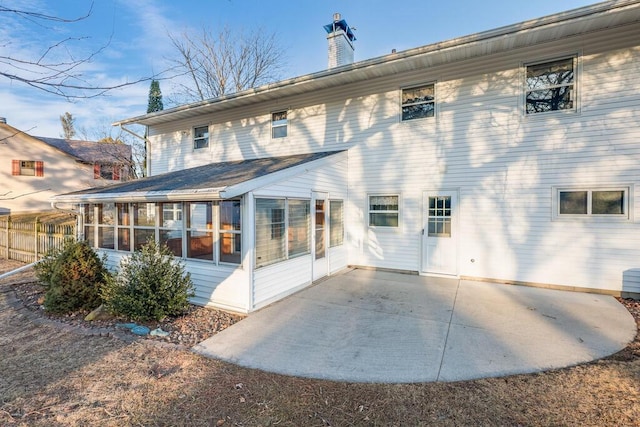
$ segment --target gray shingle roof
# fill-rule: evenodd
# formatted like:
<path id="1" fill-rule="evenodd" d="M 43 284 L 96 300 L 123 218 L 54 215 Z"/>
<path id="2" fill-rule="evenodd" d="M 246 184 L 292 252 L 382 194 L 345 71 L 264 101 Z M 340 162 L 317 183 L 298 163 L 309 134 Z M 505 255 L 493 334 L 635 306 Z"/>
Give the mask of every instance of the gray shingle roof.
<path id="1" fill-rule="evenodd" d="M 100 143 L 91 141 L 75 140 L 34 136 L 38 139 L 53 147 L 70 155 L 81 161 L 89 163 L 127 163 L 131 161 L 132 153 L 131 146 L 124 144 Z"/>
<path id="2" fill-rule="evenodd" d="M 136 180 L 104 187 L 83 190 L 58 196 L 59 197 L 69 196 L 96 195 L 106 196 L 111 195 L 120 195 L 124 193 L 170 192 L 206 190 L 215 188 L 220 189 L 264 176 L 273 173 L 320 159 L 343 151 L 335 151 L 331 152 L 325 152 L 256 159 L 237 161 L 214 163 L 196 167 L 143 178 Z"/>

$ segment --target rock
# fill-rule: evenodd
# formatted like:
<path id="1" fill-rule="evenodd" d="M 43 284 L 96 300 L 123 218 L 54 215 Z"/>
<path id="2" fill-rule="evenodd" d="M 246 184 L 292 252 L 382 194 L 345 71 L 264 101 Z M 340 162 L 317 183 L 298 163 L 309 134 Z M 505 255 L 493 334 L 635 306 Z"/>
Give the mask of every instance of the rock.
<path id="1" fill-rule="evenodd" d="M 110 320 L 114 318 L 114 316 L 109 313 L 104 306 L 105 305 L 100 305 L 100 306 L 88 314 L 84 319 L 85 321 L 104 320 Z"/>

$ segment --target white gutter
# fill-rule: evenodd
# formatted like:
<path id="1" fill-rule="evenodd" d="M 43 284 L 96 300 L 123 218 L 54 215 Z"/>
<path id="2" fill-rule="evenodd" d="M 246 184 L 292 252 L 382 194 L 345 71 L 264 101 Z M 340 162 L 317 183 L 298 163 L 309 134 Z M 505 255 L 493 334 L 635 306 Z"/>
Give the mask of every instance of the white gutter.
<path id="1" fill-rule="evenodd" d="M 482 51 L 482 44 L 493 40 L 500 41 L 505 37 L 537 30 L 543 31 L 547 28 L 573 21 L 590 19 L 602 15 L 604 19 L 611 14 L 616 13 L 628 15 L 629 20 L 637 20 L 639 0 L 610 0 L 596 4 L 494 29 L 423 46 L 361 61 L 347 65 L 287 79 L 277 82 L 211 99 L 188 104 L 115 122 L 114 126 L 137 123 L 149 125 L 154 119 L 163 122 L 169 121 L 172 116 L 182 113 L 196 114 L 205 108 L 274 92 L 278 92 L 288 87 L 298 86 L 329 79 L 334 80 L 338 75 L 351 76 L 356 72 L 426 55 L 430 55 L 465 47 L 478 46 Z M 578 33 L 606 27 L 606 20 L 600 25 L 596 25 L 592 28 L 581 29 Z M 337 85 L 346 83 L 337 80 L 332 84 Z M 387 73 L 394 73 L 398 71 L 389 68 Z M 322 88 L 331 87 L 326 85 Z"/>
<path id="2" fill-rule="evenodd" d="M 117 193 L 89 194 L 53 196 L 50 200 L 52 200 L 52 205 L 59 203 L 98 203 L 107 201 L 120 202 L 138 202 L 187 201 L 194 200 L 194 197 L 212 199 L 221 199 L 220 193 L 223 188 L 211 188 L 207 189 L 198 189 L 174 191 L 148 191 Z"/>

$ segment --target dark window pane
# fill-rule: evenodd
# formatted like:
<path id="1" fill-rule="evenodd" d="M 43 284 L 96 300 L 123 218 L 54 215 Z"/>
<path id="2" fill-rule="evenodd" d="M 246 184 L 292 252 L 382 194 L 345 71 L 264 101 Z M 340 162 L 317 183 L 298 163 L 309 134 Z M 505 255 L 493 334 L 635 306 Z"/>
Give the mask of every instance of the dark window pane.
<path id="1" fill-rule="evenodd" d="M 98 247 L 106 249 L 115 249 L 114 242 L 114 227 L 98 227 Z"/>
<path id="2" fill-rule="evenodd" d="M 134 229 L 135 250 L 139 250 L 143 245 L 147 244 L 149 240 L 155 239 L 155 231 L 148 229 Z"/>
<path id="3" fill-rule="evenodd" d="M 160 245 L 166 245 L 173 254 L 178 257 L 182 257 L 182 235 L 181 231 L 175 230 L 160 230 Z"/>
<path id="4" fill-rule="evenodd" d="M 370 226 L 379 226 L 398 227 L 398 213 L 370 213 Z"/>
<path id="5" fill-rule="evenodd" d="M 241 235 L 232 233 L 220 233 L 220 261 L 222 262 L 239 264 L 241 261 Z"/>
<path id="6" fill-rule="evenodd" d="M 559 195 L 559 214 L 587 214 L 587 191 L 561 191 Z"/>
<path id="7" fill-rule="evenodd" d="M 592 214 L 606 214 L 619 215 L 624 214 L 624 191 L 592 191 Z"/>
<path id="8" fill-rule="evenodd" d="M 187 236 L 187 257 L 192 258 L 209 260 L 213 260 L 213 234 L 209 232 L 188 231 Z"/>
<path id="9" fill-rule="evenodd" d="M 130 231 L 129 229 L 119 228 L 118 231 L 118 250 L 123 251 L 129 251 L 131 250 L 131 246 Z"/>
<path id="10" fill-rule="evenodd" d="M 95 247 L 95 238 L 94 233 L 95 227 L 91 226 L 85 226 L 85 231 L 84 229 L 85 235 L 85 239 L 89 245 L 89 246 L 94 247 Z"/>

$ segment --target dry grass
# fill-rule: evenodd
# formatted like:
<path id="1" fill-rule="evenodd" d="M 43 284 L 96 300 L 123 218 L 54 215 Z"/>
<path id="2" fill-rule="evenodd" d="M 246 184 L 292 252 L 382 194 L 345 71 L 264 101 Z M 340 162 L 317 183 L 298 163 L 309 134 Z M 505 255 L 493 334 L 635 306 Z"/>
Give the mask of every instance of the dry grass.
<path id="1" fill-rule="evenodd" d="M 58 327 L 33 321 L 33 314 L 27 310 L 0 309 L 0 425 L 17 426 L 64 426 L 69 425 L 130 426 L 211 426 L 335 426 L 368 425 L 392 426 L 421 425 L 545 425 L 634 426 L 640 421 L 640 345 L 638 339 L 626 350 L 613 357 L 593 363 L 545 373 L 464 382 L 393 385 L 341 383 L 288 377 L 242 368 L 148 341 L 127 343 L 108 337 L 86 336 Z M 13 294 L 6 285 L 0 284 L 0 307 L 4 307 Z M 640 306 L 628 305 L 637 308 L 636 319 L 640 318 Z"/>

